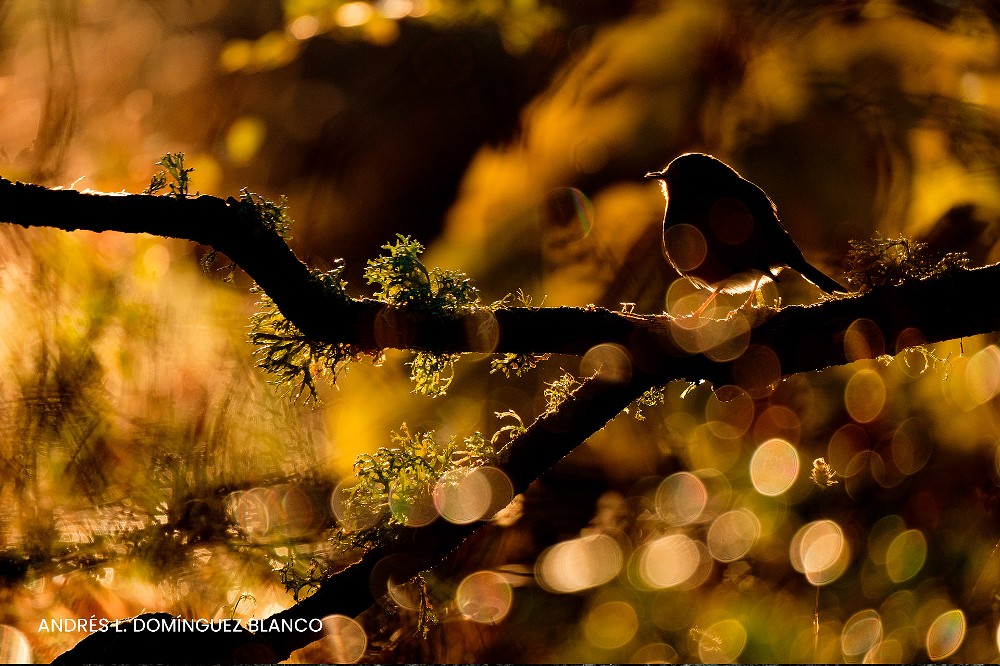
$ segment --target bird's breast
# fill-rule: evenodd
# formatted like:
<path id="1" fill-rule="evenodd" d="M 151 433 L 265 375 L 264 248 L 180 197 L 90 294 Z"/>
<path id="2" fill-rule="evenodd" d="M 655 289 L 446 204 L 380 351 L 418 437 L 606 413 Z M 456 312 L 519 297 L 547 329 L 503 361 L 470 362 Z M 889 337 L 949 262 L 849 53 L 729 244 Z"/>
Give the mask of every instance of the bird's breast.
<path id="1" fill-rule="evenodd" d="M 724 197 L 696 209 L 668 208 L 664 223 L 663 249 L 668 260 L 675 269 L 700 287 L 719 288 L 724 291 L 738 292 L 749 289 L 759 277 L 772 275 L 766 234 L 755 233 L 754 219 L 749 209 L 736 197 Z"/>

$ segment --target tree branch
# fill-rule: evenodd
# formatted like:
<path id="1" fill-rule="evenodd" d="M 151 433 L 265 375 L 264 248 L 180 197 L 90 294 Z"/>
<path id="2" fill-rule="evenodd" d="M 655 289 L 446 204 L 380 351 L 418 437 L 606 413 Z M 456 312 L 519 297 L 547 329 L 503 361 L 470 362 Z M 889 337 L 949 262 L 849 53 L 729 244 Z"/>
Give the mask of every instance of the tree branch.
<path id="1" fill-rule="evenodd" d="M 971 335 L 1000 327 L 1000 311 L 981 312 L 981 293 L 994 293 L 1000 282 L 1000 267 L 956 273 L 824 304 L 822 309 L 790 308 L 762 323 L 772 311 L 754 311 L 754 321 L 736 320 L 723 329 L 704 327 L 694 335 L 683 330 L 687 323 L 665 316 L 641 316 L 595 308 L 507 308 L 452 318 L 436 317 L 366 299 L 344 299 L 327 292 L 276 231 L 266 227 L 241 201 L 203 195 L 195 197 L 105 194 L 58 190 L 0 179 L 0 220 L 27 226 L 49 226 L 66 230 L 113 231 L 150 234 L 194 241 L 211 247 L 233 259 L 269 295 L 287 319 L 316 342 L 347 342 L 364 351 L 391 348 L 445 352 L 545 353 L 582 355 L 599 344 L 615 343 L 630 351 L 636 365 L 669 382 L 676 359 L 706 349 L 697 339 L 725 342 L 727 336 L 739 338 L 752 328 L 749 344 L 771 347 L 786 372 L 814 369 L 819 358 L 825 366 L 846 361 L 839 338 L 856 319 L 868 319 L 881 331 L 888 353 L 897 350 L 897 337 L 906 329 L 915 329 L 931 341 Z M 710 364 L 694 378 L 711 379 L 714 372 L 726 379 L 725 369 Z M 905 336 L 905 344 L 920 342 L 919 335 Z"/>

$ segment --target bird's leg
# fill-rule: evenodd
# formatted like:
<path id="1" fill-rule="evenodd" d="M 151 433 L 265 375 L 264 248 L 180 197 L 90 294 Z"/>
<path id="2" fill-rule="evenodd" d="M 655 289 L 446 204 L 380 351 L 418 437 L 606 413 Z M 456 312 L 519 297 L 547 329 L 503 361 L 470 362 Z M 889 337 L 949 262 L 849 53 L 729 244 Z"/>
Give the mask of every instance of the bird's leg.
<path id="1" fill-rule="evenodd" d="M 745 307 L 752 302 L 758 291 L 760 283 L 763 278 L 763 275 L 757 277 L 750 292 L 749 296 L 744 303 L 737 308 L 729 312 L 727 319 L 733 316 L 741 309 Z"/>
<path id="2" fill-rule="evenodd" d="M 694 312 L 693 317 L 697 318 L 701 315 L 704 310 L 711 304 L 718 294 L 720 290 L 719 288 L 716 288 L 704 303 Z"/>

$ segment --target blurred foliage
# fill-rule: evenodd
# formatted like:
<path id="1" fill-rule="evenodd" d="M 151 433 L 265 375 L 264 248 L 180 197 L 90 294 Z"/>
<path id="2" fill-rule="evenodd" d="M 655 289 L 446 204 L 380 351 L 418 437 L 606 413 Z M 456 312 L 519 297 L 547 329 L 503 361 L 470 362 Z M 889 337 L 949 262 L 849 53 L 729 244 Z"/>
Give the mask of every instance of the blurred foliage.
<path id="1" fill-rule="evenodd" d="M 869 0 L 858 2 L 359 2 L 259 3 L 116 0 L 33 2 L 9 2 L 0 31 L 0 136 L 4 176 L 117 191 L 145 189 L 152 161 L 179 147 L 204 193 L 244 192 L 283 228 L 285 192 L 296 209 L 295 246 L 337 290 L 363 283 L 364 261 L 395 233 L 428 240 L 425 264 L 455 268 L 451 292 L 490 302 L 522 288 L 556 306 L 633 303 L 636 313 L 663 312 L 685 297 L 660 252 L 661 195 L 640 177 L 688 149 L 715 153 L 766 190 L 809 260 L 836 275 L 854 243 L 860 258 L 892 282 L 939 268 L 937 257 L 966 251 L 971 266 L 1000 260 L 999 14 L 988 3 Z M 404 585 L 363 618 L 371 661 L 458 662 L 997 660 L 997 639 L 1000 356 L 994 335 L 919 348 L 921 335 L 886 341 L 858 322 L 865 351 L 894 357 L 790 377 L 767 389 L 671 385 L 649 394 L 643 421 L 618 418 L 570 455 L 415 590 Z M 404 355 L 391 353 L 379 369 L 361 363 L 310 411 L 276 398 L 244 342 L 248 315 L 289 346 L 273 358 L 303 396 L 334 351 L 309 349 L 266 303 L 256 310 L 244 275 L 222 285 L 196 270 L 206 251 L 159 239 L 0 229 L 0 574 L 0 661 L 49 660 L 83 635 L 37 632 L 40 618 L 132 616 L 147 607 L 197 617 L 263 617 L 294 602 L 280 580 L 322 579 L 339 556 L 326 537 L 342 524 L 329 503 L 357 455 L 371 455 L 404 420 L 415 434 L 435 432 L 435 447 L 462 446 L 471 432 L 504 432 L 496 413 L 536 415 L 547 409 L 546 385 L 578 370 L 570 357 L 536 367 L 535 358 L 468 358 L 453 367 L 429 356 L 414 363 L 449 382 L 447 400 L 415 395 Z M 436 297 L 429 271 L 406 246 L 380 264 L 386 298 Z M 811 286 L 790 279 L 763 294 L 788 304 L 815 300 Z M 329 641 L 294 656 L 312 662 L 343 660 Z M 422 640 L 417 629 L 428 602 L 439 620 Z M 462 297 L 433 307 L 474 307 Z"/>
<path id="2" fill-rule="evenodd" d="M 72 645 L 82 634 L 37 633 L 38 617 L 75 617 L 81 613 L 125 617 L 147 606 L 182 608 L 226 603 L 229 592 L 251 582 L 264 606 L 284 598 L 277 581 L 268 584 L 270 567 L 256 555 L 231 549 L 242 542 L 223 508 L 227 494 L 259 484 L 310 484 L 317 464 L 314 425 L 276 398 L 253 375 L 234 314 L 243 307 L 237 295 L 203 282 L 195 265 L 185 260 L 185 246 L 157 239 L 104 239 L 98 242 L 36 229 L 15 234 L 4 228 L 0 245 L 4 254 L 2 316 L 0 436 L 0 557 L 8 591 L 2 612 L 6 622 L 22 616 L 37 658 L 49 659 Z M 41 615 L 23 615 L 26 608 L 36 608 Z M 184 295 L 199 293 L 197 303 Z M 175 289 L 164 289 L 167 276 Z"/>
<path id="3" fill-rule="evenodd" d="M 397 22 L 404 20 L 424 21 L 437 27 L 469 22 L 488 22 L 496 25 L 500 30 L 506 48 L 514 52 L 524 52 L 542 34 L 560 22 L 562 16 L 557 6 L 549 2 L 534 0 L 518 0 L 513 2 L 490 0 L 478 0 L 471 2 L 460 0 L 384 0 L 378 2 L 344 2 L 340 0 L 284 0 L 283 5 L 287 38 L 294 40 L 305 40 L 333 30 L 339 38 L 358 38 L 377 43 L 392 41 L 398 34 Z M 271 45 L 268 50 L 260 43 L 270 39 L 278 39 L 277 34 L 273 33 L 257 41 L 256 48 L 265 52 L 272 49 L 277 53 L 285 53 Z M 280 58 L 272 62 L 279 65 Z"/>

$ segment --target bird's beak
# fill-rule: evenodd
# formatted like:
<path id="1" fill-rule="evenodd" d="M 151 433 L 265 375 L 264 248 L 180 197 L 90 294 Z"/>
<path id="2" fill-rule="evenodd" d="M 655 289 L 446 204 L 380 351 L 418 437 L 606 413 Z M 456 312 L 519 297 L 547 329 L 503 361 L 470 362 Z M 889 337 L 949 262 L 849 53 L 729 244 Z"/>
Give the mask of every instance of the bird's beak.
<path id="1" fill-rule="evenodd" d="M 649 180 L 659 179 L 663 179 L 665 175 L 665 171 L 658 171 L 656 172 L 650 172 L 644 175 L 644 179 Z"/>

